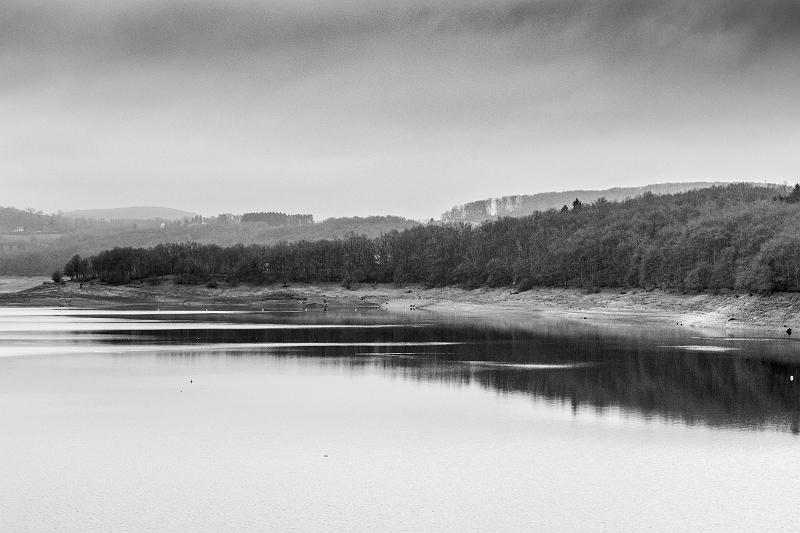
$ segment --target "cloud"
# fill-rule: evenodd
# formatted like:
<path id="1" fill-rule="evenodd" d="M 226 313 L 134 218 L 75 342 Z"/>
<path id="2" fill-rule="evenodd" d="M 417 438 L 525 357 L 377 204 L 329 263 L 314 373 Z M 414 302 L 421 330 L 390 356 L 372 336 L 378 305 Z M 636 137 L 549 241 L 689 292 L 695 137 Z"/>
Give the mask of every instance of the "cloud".
<path id="1" fill-rule="evenodd" d="M 596 48 L 607 54 L 651 53 L 670 49 L 702 51 L 712 41 L 744 41 L 743 54 L 762 53 L 775 46 L 797 45 L 800 40 L 800 2 L 783 0 L 712 0 L 708 1 L 674 0 L 651 2 L 636 0 L 451 0 L 317 1 L 179 0 L 167 1 L 124 0 L 108 3 L 84 1 L 3 0 L 0 17 L 0 45 L 6 50 L 52 54 L 68 53 L 154 60 L 173 57 L 206 58 L 233 53 L 249 54 L 295 47 L 326 46 L 339 41 L 378 40 L 394 34 L 432 39 L 439 35 L 466 33 L 487 38 L 515 37 L 522 47 L 535 42 L 554 53 L 560 50 L 586 52 Z"/>
<path id="2" fill-rule="evenodd" d="M 196 195 L 179 205 L 213 213 L 216 203 L 228 198 L 227 211 L 254 197 L 251 190 L 282 195 L 266 208 L 321 211 L 316 206 L 348 201 L 347 184 L 355 184 L 388 204 L 368 211 L 432 215 L 454 203 L 450 181 L 459 180 L 460 201 L 487 194 L 532 192 L 552 187 L 597 185 L 586 180 L 599 179 L 610 185 L 666 179 L 727 178 L 732 169 L 786 172 L 800 163 L 786 148 L 798 142 L 796 94 L 800 89 L 800 1 L 689 0 L 250 0 L 0 0 L 0 114 L 15 127 L 0 131 L 0 155 L 9 194 L 30 194 L 20 205 L 33 205 L 50 193 L 53 208 L 88 207 L 100 203 L 55 186 L 63 180 L 95 184 L 94 195 L 111 176 L 131 195 L 174 189 L 174 195 Z M 230 187 L 209 199 L 202 196 L 222 176 Z M 414 200 L 414 190 L 398 192 L 400 182 L 428 191 Z M 757 140 L 760 157 L 745 161 Z M 40 180 L 43 186 L 29 189 L 30 180 Z"/>

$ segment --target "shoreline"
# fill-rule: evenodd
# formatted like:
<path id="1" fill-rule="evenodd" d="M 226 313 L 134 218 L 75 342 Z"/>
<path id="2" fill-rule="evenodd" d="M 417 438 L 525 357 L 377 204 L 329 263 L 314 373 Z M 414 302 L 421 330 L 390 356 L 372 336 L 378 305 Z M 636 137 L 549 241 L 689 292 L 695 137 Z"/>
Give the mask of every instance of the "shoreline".
<path id="1" fill-rule="evenodd" d="M 419 285 L 402 286 L 362 284 L 350 290 L 335 284 L 314 285 L 301 283 L 210 288 L 203 285 L 177 285 L 167 282 L 157 285 L 108 285 L 97 282 L 84 283 L 68 282 L 64 284 L 47 283 L 18 292 L 0 294 L 0 307 L 51 307 L 113 309 L 197 309 L 214 308 L 256 310 L 268 307 L 294 309 L 379 308 L 396 312 L 422 311 L 478 318 L 499 318 L 545 316 L 552 318 L 633 324 L 649 324 L 734 329 L 752 329 L 782 334 L 790 327 L 800 332 L 800 293 L 754 294 L 683 294 L 660 291 L 609 289 L 588 293 L 580 289 L 558 288 L 537 288 L 515 294 L 508 288 L 482 288 L 470 290 L 453 287 L 425 288 Z"/>

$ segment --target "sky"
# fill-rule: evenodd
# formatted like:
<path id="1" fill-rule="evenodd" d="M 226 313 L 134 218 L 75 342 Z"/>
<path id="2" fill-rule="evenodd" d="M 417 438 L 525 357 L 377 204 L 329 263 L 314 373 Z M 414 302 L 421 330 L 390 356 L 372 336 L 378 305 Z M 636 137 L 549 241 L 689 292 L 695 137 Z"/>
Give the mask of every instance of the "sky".
<path id="1" fill-rule="evenodd" d="M 49 211 L 139 205 L 162 205 L 210 215 L 223 212 L 270 211 L 313 213 L 317 218 L 388 213 L 426 220 L 457 204 L 494 196 L 678 181 L 800 181 L 800 1 L 685 0 L 114 0 L 0 0 L 0 205 Z"/>

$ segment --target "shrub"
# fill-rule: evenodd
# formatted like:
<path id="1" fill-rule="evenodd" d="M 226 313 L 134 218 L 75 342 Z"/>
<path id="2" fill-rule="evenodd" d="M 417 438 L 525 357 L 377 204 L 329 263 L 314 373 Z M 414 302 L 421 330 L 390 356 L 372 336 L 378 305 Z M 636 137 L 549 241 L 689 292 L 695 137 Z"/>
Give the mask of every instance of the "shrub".
<path id="1" fill-rule="evenodd" d="M 122 272 L 115 270 L 109 272 L 105 274 L 100 277 L 101 281 L 114 285 L 126 284 L 129 280 L 128 276 Z"/>
<path id="2" fill-rule="evenodd" d="M 688 272 L 684 279 L 684 287 L 689 291 L 699 292 L 708 288 L 710 279 L 712 274 L 712 266 L 705 262 L 699 264 L 694 268 Z"/>
<path id="3" fill-rule="evenodd" d="M 54 271 L 51 277 L 52 281 L 55 283 L 61 283 L 62 281 L 62 272 L 59 270 L 55 270 L 57 271 Z"/>
<path id="4" fill-rule="evenodd" d="M 767 293 L 773 291 L 772 275 L 768 266 L 755 259 L 754 261 L 738 274 L 736 280 L 737 288 L 752 291 L 763 293 Z"/>
<path id="5" fill-rule="evenodd" d="M 500 259 L 494 258 L 489 261 L 486 265 L 486 270 L 487 274 L 486 283 L 491 287 L 499 287 L 511 285 L 512 281 L 513 273 L 506 263 Z"/>
<path id="6" fill-rule="evenodd" d="M 532 289 L 535 285 L 534 281 L 530 278 L 527 277 L 520 280 L 517 284 L 516 288 L 517 292 L 524 292 Z"/>
<path id="7" fill-rule="evenodd" d="M 454 284 L 459 285 L 466 289 L 474 289 L 480 287 L 483 281 L 481 270 L 471 261 L 463 261 L 453 269 L 451 281 Z"/>

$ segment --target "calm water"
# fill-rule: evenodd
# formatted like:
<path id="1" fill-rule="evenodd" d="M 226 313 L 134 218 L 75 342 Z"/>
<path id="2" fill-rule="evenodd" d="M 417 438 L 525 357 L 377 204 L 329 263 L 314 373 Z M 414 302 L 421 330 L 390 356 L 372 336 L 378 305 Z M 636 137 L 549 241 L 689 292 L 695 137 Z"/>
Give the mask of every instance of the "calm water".
<path id="1" fill-rule="evenodd" d="M 47 283 L 51 281 L 49 277 L 39 276 L 0 276 L 0 294 L 17 292 Z"/>
<path id="2" fill-rule="evenodd" d="M 800 526 L 800 341 L 790 338 L 732 337 L 720 332 L 676 328 L 652 329 L 535 319 L 500 321 L 448 318 L 422 312 L 395 314 L 376 311 L 341 313 L 202 313 L 69 311 L 46 309 L 0 309 L 0 531 L 193 531 L 248 530 L 355 531 L 754 530 L 797 530 Z"/>

